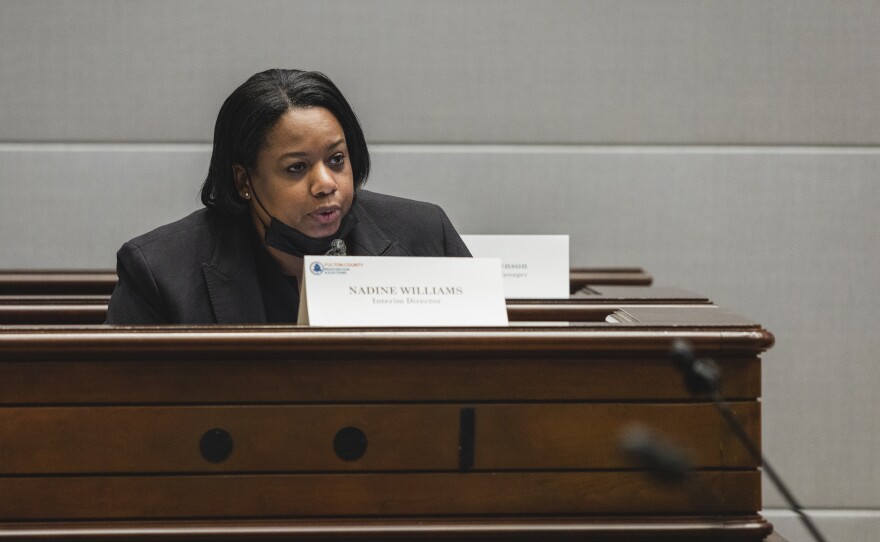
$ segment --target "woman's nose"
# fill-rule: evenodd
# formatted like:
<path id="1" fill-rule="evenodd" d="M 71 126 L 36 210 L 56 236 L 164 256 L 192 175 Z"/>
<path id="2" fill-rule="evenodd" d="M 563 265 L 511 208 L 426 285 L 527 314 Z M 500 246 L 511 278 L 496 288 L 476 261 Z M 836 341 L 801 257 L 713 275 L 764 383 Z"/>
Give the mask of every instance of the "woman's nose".
<path id="1" fill-rule="evenodd" d="M 338 188 L 335 178 L 333 175 L 331 170 L 324 164 L 320 164 L 315 169 L 314 175 L 312 177 L 311 192 L 313 196 L 329 195 L 336 191 Z"/>

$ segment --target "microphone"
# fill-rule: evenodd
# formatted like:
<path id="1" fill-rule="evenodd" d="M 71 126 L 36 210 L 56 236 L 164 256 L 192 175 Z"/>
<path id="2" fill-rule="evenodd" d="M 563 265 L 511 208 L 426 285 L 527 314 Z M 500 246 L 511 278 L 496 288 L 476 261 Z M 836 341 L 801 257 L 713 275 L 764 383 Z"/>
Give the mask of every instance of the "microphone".
<path id="1" fill-rule="evenodd" d="M 692 394 L 698 395 L 718 392 L 720 384 L 720 370 L 717 364 L 710 358 L 697 359 L 689 344 L 685 340 L 678 339 L 674 341 L 671 353 L 672 360 L 684 377 L 686 389 Z"/>
<path id="2" fill-rule="evenodd" d="M 638 423 L 634 423 L 624 429 L 618 441 L 618 447 L 629 460 L 645 469 L 647 475 L 659 483 L 669 487 L 679 487 L 683 489 L 688 499 L 701 511 L 713 511 L 719 509 L 721 504 L 704 483 L 696 474 L 694 463 L 687 451 L 657 433 Z"/>
<path id="3" fill-rule="evenodd" d="M 347 253 L 347 248 L 345 242 L 341 239 L 334 239 L 331 243 L 329 250 L 327 251 L 325 255 L 332 256 L 345 256 Z"/>
<path id="4" fill-rule="evenodd" d="M 634 424 L 625 429 L 619 441 L 620 448 L 630 460 L 644 467 L 648 473 L 660 482 L 672 485 L 682 484 L 693 474 L 693 463 L 686 453 L 673 444 L 666 441 L 647 428 L 638 424 Z"/>
<path id="5" fill-rule="evenodd" d="M 779 475 L 763 455 L 761 451 L 742 426 L 719 391 L 720 370 L 717 364 L 709 358 L 697 359 L 689 343 L 678 338 L 673 344 L 671 354 L 673 361 L 683 376 L 686 388 L 694 395 L 709 395 L 718 411 L 753 458 L 762 466 L 764 471 L 788 503 L 791 509 L 796 513 L 815 540 L 822 542 L 827 541 L 812 521 L 803 511 L 802 507 Z"/>

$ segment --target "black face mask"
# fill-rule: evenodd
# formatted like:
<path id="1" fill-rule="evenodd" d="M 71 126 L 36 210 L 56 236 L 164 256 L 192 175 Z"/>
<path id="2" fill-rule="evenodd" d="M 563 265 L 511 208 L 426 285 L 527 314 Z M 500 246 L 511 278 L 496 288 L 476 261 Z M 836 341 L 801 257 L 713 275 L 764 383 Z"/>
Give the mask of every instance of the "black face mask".
<path id="1" fill-rule="evenodd" d="M 357 223 L 357 219 L 350 211 L 343 217 L 338 230 L 333 235 L 317 238 L 311 237 L 280 221 L 267 211 L 256 192 L 251 187 L 257 202 L 271 220 L 268 225 L 264 224 L 266 245 L 291 255 L 301 258 L 306 255 L 346 255 L 345 244 L 341 240 L 351 232 Z"/>

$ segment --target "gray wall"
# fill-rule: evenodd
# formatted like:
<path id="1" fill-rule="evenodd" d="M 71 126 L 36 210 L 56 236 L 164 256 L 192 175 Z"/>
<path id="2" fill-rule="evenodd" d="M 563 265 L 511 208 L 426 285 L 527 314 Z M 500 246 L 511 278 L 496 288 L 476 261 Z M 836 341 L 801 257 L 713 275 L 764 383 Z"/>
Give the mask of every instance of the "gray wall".
<path id="1" fill-rule="evenodd" d="M 462 233 L 570 233 L 573 265 L 644 265 L 660 284 L 689 287 L 760 322 L 777 335 L 777 346 L 764 357 L 764 448 L 833 541 L 866 540 L 880 531 L 880 340 L 876 319 L 880 311 L 880 228 L 875 214 L 880 198 L 880 3 L 873 1 L 470 1 L 433 2 L 358 0 L 331 3 L 223 0 L 218 2 L 0 1 L 0 268 L 67 267 L 109 268 L 121 242 L 199 207 L 196 194 L 207 168 L 214 117 L 224 97 L 254 71 L 276 66 L 319 69 L 331 76 L 349 97 L 362 120 L 375 157 L 372 189 L 441 203 Z M 807 540 L 774 491 L 765 488 L 767 514 L 791 540 Z"/>

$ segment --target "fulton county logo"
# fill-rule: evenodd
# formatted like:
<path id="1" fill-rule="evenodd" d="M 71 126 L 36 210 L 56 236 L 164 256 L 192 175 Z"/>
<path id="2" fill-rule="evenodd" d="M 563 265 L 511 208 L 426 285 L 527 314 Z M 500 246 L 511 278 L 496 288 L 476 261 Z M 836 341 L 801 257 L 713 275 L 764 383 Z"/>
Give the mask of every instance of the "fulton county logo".
<path id="1" fill-rule="evenodd" d="M 308 268 L 311 274 L 316 275 L 321 275 L 325 276 L 330 275 L 344 275 L 348 274 L 352 267 L 361 267 L 364 265 L 360 263 L 354 263 L 340 262 L 333 259 L 333 261 L 322 262 L 318 261 L 314 261 L 310 262 Z"/>

